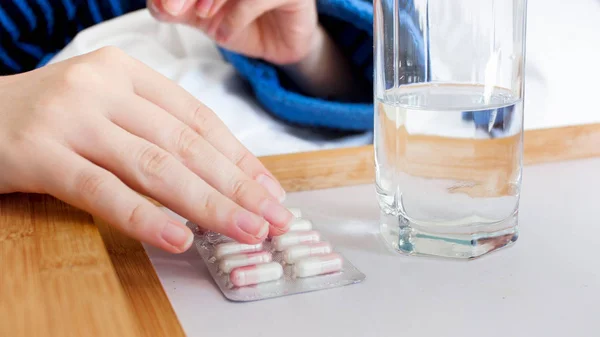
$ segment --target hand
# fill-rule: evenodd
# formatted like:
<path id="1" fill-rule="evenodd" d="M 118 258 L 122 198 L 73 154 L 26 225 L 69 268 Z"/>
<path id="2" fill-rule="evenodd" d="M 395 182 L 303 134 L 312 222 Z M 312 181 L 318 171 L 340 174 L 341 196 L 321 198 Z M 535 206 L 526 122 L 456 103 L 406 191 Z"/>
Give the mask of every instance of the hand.
<path id="1" fill-rule="evenodd" d="M 303 92 L 309 95 L 333 99 L 350 100 L 363 96 L 366 90 L 360 82 L 355 79 L 348 61 L 325 30 L 318 24 L 315 0 L 147 0 L 150 12 L 160 21 L 185 24 L 200 29 L 224 48 L 247 56 L 261 59 L 279 66 L 296 84 Z"/>
<path id="2" fill-rule="evenodd" d="M 295 63 L 305 58 L 313 49 L 318 48 L 319 40 L 315 0 L 147 0 L 150 11 L 159 20 L 167 22 L 182 23 L 195 27 L 203 31 L 220 45 L 225 48 L 251 57 L 263 59 L 269 62 L 280 65 Z"/>
<path id="3" fill-rule="evenodd" d="M 100 217 L 132 237 L 174 253 L 183 252 L 191 246 L 192 233 L 186 226 L 173 220 L 136 191 L 153 198 L 175 212 L 207 229 L 222 233 L 243 243 L 260 243 L 268 234 L 277 235 L 284 233 L 292 216 L 279 202 L 284 196 L 283 189 L 257 158 L 239 143 L 214 113 L 177 85 L 115 48 L 105 48 L 97 51 L 19 75 L 0 78 L 0 193 L 22 192 L 47 193 Z"/>

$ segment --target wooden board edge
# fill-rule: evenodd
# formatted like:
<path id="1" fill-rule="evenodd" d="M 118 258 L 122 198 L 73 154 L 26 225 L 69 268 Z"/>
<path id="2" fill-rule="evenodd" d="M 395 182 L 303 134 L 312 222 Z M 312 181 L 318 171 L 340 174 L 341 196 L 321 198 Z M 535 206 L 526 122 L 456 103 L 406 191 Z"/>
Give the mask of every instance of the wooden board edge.
<path id="1" fill-rule="evenodd" d="M 374 179 L 374 149 L 372 145 L 365 146 L 269 156 L 259 158 L 263 163 L 280 182 L 286 191 L 291 192 L 373 183 Z M 534 130 L 524 132 L 524 165 L 530 165 L 561 161 L 600 157 L 600 123 L 586 125 Z"/>
<path id="2" fill-rule="evenodd" d="M 100 218 L 94 217 L 93 219 L 101 235 L 125 295 L 128 299 L 132 309 L 132 313 L 136 320 L 143 336 L 185 336 L 183 329 L 153 267 L 145 249 L 139 241 L 130 238 L 114 228 Z"/>

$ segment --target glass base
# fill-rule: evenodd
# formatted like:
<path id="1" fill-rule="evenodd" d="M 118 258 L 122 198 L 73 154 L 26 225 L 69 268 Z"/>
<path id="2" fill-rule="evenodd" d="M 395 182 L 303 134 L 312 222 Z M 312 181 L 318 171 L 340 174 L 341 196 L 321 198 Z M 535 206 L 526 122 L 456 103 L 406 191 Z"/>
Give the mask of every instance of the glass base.
<path id="1" fill-rule="evenodd" d="M 381 234 L 385 242 L 395 251 L 407 255 L 430 256 L 459 259 L 474 259 L 503 248 L 513 245 L 518 240 L 518 217 L 517 213 L 500 222 L 489 224 L 477 224 L 467 227 L 463 227 L 460 231 L 449 233 L 445 231 L 436 231 L 428 230 L 421 226 L 400 215 L 397 216 L 381 212 Z"/>

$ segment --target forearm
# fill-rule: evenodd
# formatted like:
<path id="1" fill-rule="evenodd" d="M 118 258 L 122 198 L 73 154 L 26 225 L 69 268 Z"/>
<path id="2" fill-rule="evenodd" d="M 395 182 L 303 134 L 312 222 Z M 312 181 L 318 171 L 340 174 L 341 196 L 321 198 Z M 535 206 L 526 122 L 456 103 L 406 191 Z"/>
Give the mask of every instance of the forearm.
<path id="1" fill-rule="evenodd" d="M 361 89 L 361 81 L 355 81 L 350 64 L 331 38 L 323 28 L 319 26 L 315 33 L 310 53 L 302 60 L 296 63 L 282 66 L 281 68 L 292 81 L 304 92 L 308 95 L 338 100 L 351 100 Z"/>

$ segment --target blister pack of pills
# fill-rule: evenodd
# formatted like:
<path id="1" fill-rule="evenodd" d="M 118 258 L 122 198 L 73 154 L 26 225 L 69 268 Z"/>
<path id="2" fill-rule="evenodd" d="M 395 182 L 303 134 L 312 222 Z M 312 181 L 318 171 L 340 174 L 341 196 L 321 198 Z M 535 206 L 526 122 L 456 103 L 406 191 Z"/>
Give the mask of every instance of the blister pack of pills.
<path id="1" fill-rule="evenodd" d="M 207 266 L 211 275 L 226 298 L 236 302 L 253 301 L 332 288 L 358 283 L 365 279 L 365 275 L 356 268 L 327 241 L 313 225 L 311 221 L 302 217 L 301 211 L 297 209 L 289 209 L 295 216 L 287 233 L 267 240 L 260 244 L 252 245 L 238 243 L 220 234 L 212 232 L 199 233 L 195 241 L 196 247 Z"/>

